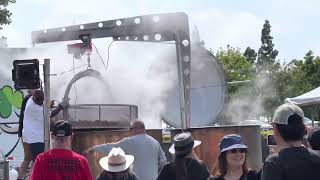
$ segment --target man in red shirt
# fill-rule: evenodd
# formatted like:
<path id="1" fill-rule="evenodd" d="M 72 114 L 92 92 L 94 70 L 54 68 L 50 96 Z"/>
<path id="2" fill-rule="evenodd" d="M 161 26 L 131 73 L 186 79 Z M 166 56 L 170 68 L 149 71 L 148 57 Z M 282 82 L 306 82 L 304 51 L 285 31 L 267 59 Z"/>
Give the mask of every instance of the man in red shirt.
<path id="1" fill-rule="evenodd" d="M 89 168 L 88 162 L 86 158 L 76 153 L 71 150 L 71 145 L 73 133 L 72 132 L 72 125 L 68 121 L 62 120 L 58 120 L 53 126 L 51 134 L 53 141 L 54 148 L 52 150 L 39 154 L 36 159 L 30 178 L 30 180 L 93 180 L 93 178 Z"/>

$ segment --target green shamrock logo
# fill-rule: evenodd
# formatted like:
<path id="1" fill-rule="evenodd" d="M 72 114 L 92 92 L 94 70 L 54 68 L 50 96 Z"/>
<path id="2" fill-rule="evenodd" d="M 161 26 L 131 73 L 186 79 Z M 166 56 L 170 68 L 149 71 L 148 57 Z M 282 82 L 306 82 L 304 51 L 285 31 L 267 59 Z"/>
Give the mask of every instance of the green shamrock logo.
<path id="1" fill-rule="evenodd" d="M 0 88 L 0 117 L 3 118 L 7 118 L 11 115 L 13 107 L 19 109 L 21 109 L 21 107 L 23 99 L 23 92 L 15 90 L 14 93 L 12 87 L 8 86 L 4 86 L 1 90 Z"/>

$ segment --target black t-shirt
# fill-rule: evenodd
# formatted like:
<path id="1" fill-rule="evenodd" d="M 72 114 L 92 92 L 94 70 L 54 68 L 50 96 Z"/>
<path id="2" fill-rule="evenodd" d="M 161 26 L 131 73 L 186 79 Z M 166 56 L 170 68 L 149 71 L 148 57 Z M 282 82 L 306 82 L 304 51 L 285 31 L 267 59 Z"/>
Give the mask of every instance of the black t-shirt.
<path id="1" fill-rule="evenodd" d="M 239 180 L 260 180 L 261 174 L 261 169 L 257 169 L 259 170 L 249 170 L 247 174 L 241 176 Z M 222 177 L 218 177 L 212 176 L 207 179 L 208 180 L 224 180 L 226 179 Z"/>
<path id="2" fill-rule="evenodd" d="M 267 158 L 263 166 L 262 176 L 261 179 L 264 180 L 320 180 L 320 156 L 315 151 L 308 149 L 304 147 L 290 147 L 292 148 L 287 148 L 280 151 L 279 153 L 271 155 Z"/>
<path id="3" fill-rule="evenodd" d="M 188 174 L 189 180 L 207 180 L 207 179 L 210 175 L 208 169 L 206 165 L 203 161 L 199 160 L 192 159 L 190 158 L 186 158 L 185 160 L 186 170 Z M 176 166 L 174 161 L 167 164 L 162 168 L 158 177 L 157 180 L 183 180 L 180 178 L 176 178 Z"/>

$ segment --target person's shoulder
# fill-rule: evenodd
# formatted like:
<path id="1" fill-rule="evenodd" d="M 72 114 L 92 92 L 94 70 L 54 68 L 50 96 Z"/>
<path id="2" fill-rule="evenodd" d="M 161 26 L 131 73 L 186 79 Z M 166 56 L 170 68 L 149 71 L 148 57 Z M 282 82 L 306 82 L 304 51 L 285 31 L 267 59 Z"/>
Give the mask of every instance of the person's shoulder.
<path id="1" fill-rule="evenodd" d="M 309 158 L 312 159 L 313 162 L 316 162 L 316 164 L 320 164 L 320 150 L 316 150 L 308 149 L 309 154 Z"/>
<path id="2" fill-rule="evenodd" d="M 207 165 L 204 161 L 199 159 L 200 160 L 194 160 L 196 161 L 200 162 L 198 163 L 204 166 L 208 166 Z"/>
<path id="3" fill-rule="evenodd" d="M 274 162 L 279 161 L 279 154 L 278 153 L 274 153 L 274 154 L 269 155 L 265 161 L 266 162 Z"/>
<path id="4" fill-rule="evenodd" d="M 23 99 L 23 103 L 26 103 L 30 98 L 31 97 L 33 96 L 31 95 L 26 95 Z"/>
<path id="5" fill-rule="evenodd" d="M 148 142 L 148 143 L 160 145 L 160 144 L 156 139 L 149 135 L 145 133 L 141 134 L 138 134 L 134 136 L 131 137 L 136 139 L 135 140 Z"/>
<path id="6" fill-rule="evenodd" d="M 28 99 L 33 96 L 29 94 L 25 96 L 24 95 L 24 99 Z"/>
<path id="7" fill-rule="evenodd" d="M 206 179 L 208 180 L 226 180 L 222 177 L 211 176 Z"/>
<path id="8" fill-rule="evenodd" d="M 83 156 L 74 151 L 70 150 L 60 149 L 54 149 L 50 151 L 55 152 L 52 154 L 58 155 L 58 153 L 60 157 L 69 158 L 75 159 L 83 161 L 87 161 L 87 159 Z"/>
<path id="9" fill-rule="evenodd" d="M 129 176 L 131 176 L 127 179 L 132 180 L 138 180 L 138 178 L 136 174 L 132 172 L 129 172 Z"/>
<path id="10" fill-rule="evenodd" d="M 262 173 L 262 169 L 260 168 L 256 169 L 250 169 L 247 174 L 248 178 L 248 180 L 251 180 L 260 179 Z"/>
<path id="11" fill-rule="evenodd" d="M 174 161 L 170 162 L 168 162 L 162 167 L 165 168 L 169 168 L 174 166 Z"/>
<path id="12" fill-rule="evenodd" d="M 87 160 L 85 157 L 77 153 L 78 152 L 71 151 L 73 156 L 73 157 L 77 158 L 81 160 Z"/>
<path id="13" fill-rule="evenodd" d="M 320 157 L 320 150 L 318 150 L 308 149 L 308 151 L 311 155 L 318 156 Z"/>
<path id="14" fill-rule="evenodd" d="M 187 162 L 189 165 L 189 162 L 191 166 L 198 171 L 209 175 L 210 174 L 208 168 L 207 164 L 203 161 L 199 159 L 187 158 Z"/>
<path id="15" fill-rule="evenodd" d="M 186 159 L 194 164 L 197 164 L 204 167 L 207 167 L 207 164 L 203 161 L 199 159 L 188 158 Z"/>
<path id="16" fill-rule="evenodd" d="M 50 156 L 51 150 L 48 151 L 44 152 L 43 152 L 39 154 L 38 154 L 36 159 L 41 160 L 45 159 Z"/>
<path id="17" fill-rule="evenodd" d="M 26 107 L 28 107 L 33 104 L 34 104 L 34 101 L 31 95 L 29 98 L 25 99 L 26 101 Z"/>
<path id="18" fill-rule="evenodd" d="M 149 141 L 158 142 L 156 139 L 148 134 L 145 133 L 143 134 L 145 138 L 151 140 Z"/>
<path id="19" fill-rule="evenodd" d="M 279 158 L 282 159 L 289 159 L 297 157 L 304 158 L 302 157 L 309 158 L 320 158 L 319 154 L 317 154 L 314 150 L 304 147 L 290 147 L 292 148 L 287 148 L 280 151 L 279 154 Z"/>
<path id="20" fill-rule="evenodd" d="M 161 171 L 165 171 L 174 170 L 175 163 L 172 161 L 173 162 L 168 162 L 162 167 Z"/>

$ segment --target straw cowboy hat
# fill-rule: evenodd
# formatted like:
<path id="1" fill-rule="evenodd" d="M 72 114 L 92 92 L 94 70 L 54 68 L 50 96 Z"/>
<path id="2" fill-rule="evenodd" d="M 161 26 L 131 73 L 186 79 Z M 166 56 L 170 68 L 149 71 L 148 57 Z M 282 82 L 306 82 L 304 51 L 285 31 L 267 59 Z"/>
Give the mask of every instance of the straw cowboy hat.
<path id="1" fill-rule="evenodd" d="M 174 139 L 173 143 L 169 149 L 169 151 L 171 154 L 178 155 L 182 155 L 189 152 L 194 148 L 201 144 L 201 141 L 195 140 L 194 141 L 190 132 L 184 132 L 177 134 L 174 138 Z"/>
<path id="2" fill-rule="evenodd" d="M 103 169 L 104 169 L 109 172 L 120 172 L 124 171 L 129 168 L 132 164 L 134 160 L 134 156 L 130 155 L 125 155 L 124 151 L 119 147 L 115 148 L 113 148 L 108 155 L 100 159 L 99 163 Z"/>

